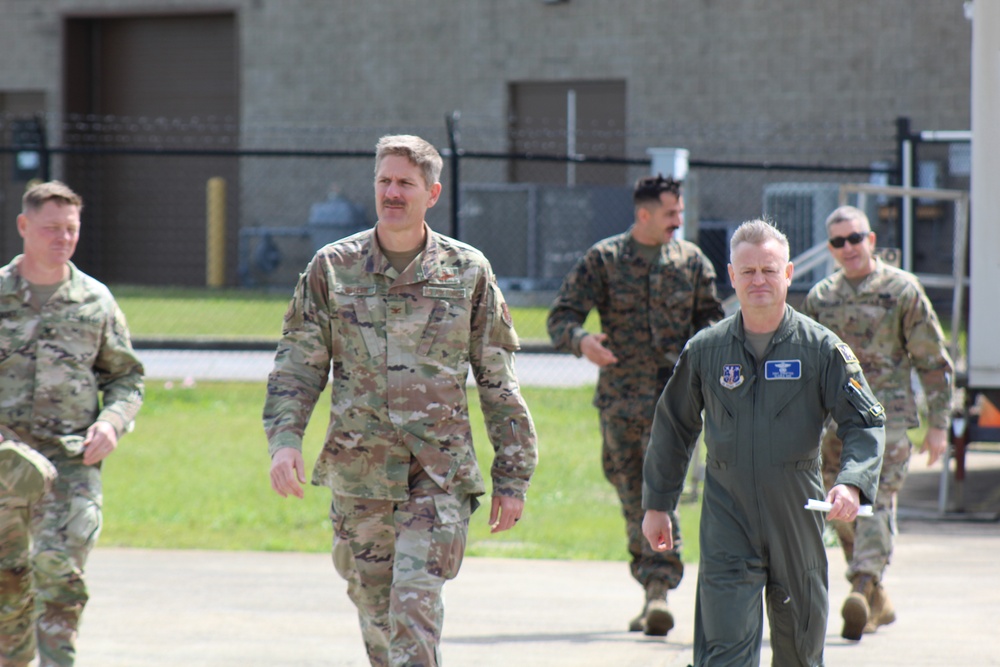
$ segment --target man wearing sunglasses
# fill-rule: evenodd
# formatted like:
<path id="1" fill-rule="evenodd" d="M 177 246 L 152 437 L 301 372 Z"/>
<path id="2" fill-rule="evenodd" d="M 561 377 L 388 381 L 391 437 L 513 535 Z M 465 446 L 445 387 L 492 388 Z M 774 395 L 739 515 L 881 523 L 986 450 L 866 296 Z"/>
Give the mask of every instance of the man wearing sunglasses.
<path id="1" fill-rule="evenodd" d="M 833 521 L 847 561 L 852 590 L 842 608 L 844 638 L 856 640 L 895 620 L 895 612 L 882 584 L 883 574 L 892 554 L 895 529 L 895 499 L 907 475 L 912 444 L 906 431 L 919 425 L 917 407 L 911 381 L 911 371 L 916 371 L 927 398 L 929 424 L 922 448 L 932 466 L 946 450 L 953 391 L 953 367 L 937 315 L 915 275 L 885 264 L 875 255 L 876 237 L 863 210 L 844 205 L 831 213 L 826 222 L 830 251 L 841 270 L 812 287 L 802 306 L 803 312 L 834 331 L 854 350 L 861 363 L 866 379 L 886 411 L 886 445 L 873 517 L 857 519 L 851 523 Z M 821 439 L 825 486 L 830 489 L 840 465 L 842 443 L 836 435 L 836 424 L 828 424 Z"/>

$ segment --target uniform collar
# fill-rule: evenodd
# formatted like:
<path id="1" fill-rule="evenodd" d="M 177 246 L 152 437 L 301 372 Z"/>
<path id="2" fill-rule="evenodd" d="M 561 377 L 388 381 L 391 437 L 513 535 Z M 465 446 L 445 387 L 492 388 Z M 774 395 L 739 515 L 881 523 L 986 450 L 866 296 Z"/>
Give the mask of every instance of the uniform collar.
<path id="1" fill-rule="evenodd" d="M 426 242 L 424 249 L 419 253 L 411 264 L 401 274 L 397 273 L 380 248 L 373 228 L 370 234 L 370 244 L 366 266 L 366 270 L 371 273 L 387 275 L 397 282 L 404 284 L 428 281 L 435 282 L 449 282 L 455 279 L 456 273 L 453 267 L 446 266 L 443 260 L 443 252 L 438 235 L 425 222 Z"/>
<path id="2" fill-rule="evenodd" d="M 794 317 L 794 309 L 786 303 L 784 313 L 780 323 L 772 338 L 772 346 L 782 342 L 790 336 L 793 330 L 792 321 Z M 742 345 L 746 340 L 746 331 L 744 327 L 742 314 L 739 310 L 733 317 L 730 326 L 730 332 L 732 336 L 739 340 Z"/>
<path id="3" fill-rule="evenodd" d="M 10 263 L 12 270 L 6 271 L 0 281 L 0 294 L 5 295 L 19 294 L 25 299 L 29 282 L 20 274 L 19 267 L 24 255 L 19 253 Z M 61 298 L 71 301 L 80 301 L 84 298 L 81 293 L 80 280 L 81 273 L 70 260 L 68 264 L 69 274 L 64 284 L 60 289 Z"/>
<path id="4" fill-rule="evenodd" d="M 848 297 L 865 293 L 870 291 L 871 286 L 875 280 L 883 271 L 885 265 L 879 257 L 875 256 L 875 267 L 862 281 L 855 289 L 844 274 L 842 268 L 837 275 L 839 279 L 835 290 L 844 297 Z"/>
<path id="5" fill-rule="evenodd" d="M 640 244 L 633 234 L 635 225 L 633 223 L 625 233 L 627 242 L 625 242 L 622 254 L 622 259 L 626 260 L 640 256 L 639 250 Z M 654 264 L 661 264 L 665 262 L 664 257 L 671 247 L 675 246 L 678 242 L 677 238 L 672 238 L 666 243 L 660 244 L 659 249 L 658 258 L 654 260 Z"/>

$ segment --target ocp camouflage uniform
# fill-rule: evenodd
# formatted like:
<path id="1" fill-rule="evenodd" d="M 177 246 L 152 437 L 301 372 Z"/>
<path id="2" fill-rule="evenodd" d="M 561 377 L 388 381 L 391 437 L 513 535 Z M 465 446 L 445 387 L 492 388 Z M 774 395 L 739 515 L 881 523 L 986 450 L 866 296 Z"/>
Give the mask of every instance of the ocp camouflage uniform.
<path id="1" fill-rule="evenodd" d="M 73 665 L 78 624 L 89 595 L 84 580 L 84 564 L 100 533 L 102 497 L 100 467 L 82 464 L 82 444 L 88 428 L 99 419 L 112 425 L 120 437 L 130 428 L 143 399 L 142 365 L 133 352 L 125 319 L 108 289 L 70 264 L 70 277 L 39 310 L 30 304 L 29 284 L 18 273 L 19 256 L 0 270 L 0 433 L 6 446 L 16 442 L 20 457 L 1 456 L 0 475 L 5 489 L 0 492 L 0 647 L 4 665 L 27 664 L 38 651 L 41 665 Z"/>
<path id="2" fill-rule="evenodd" d="M 630 230 L 608 238 L 592 246 L 566 277 L 548 315 L 548 331 L 555 349 L 581 356 L 580 341 L 589 333 L 582 327 L 591 309 L 598 309 L 602 332 L 608 336 L 605 346 L 616 355 L 618 362 L 601 368 L 593 403 L 599 410 L 602 435 L 602 463 L 605 476 L 617 491 L 625 518 L 632 575 L 653 598 L 680 584 L 683 573 L 680 551 L 679 523 L 673 515 L 675 549 L 661 553 L 652 551 L 640 530 L 644 513 L 641 504 L 643 461 L 657 401 L 687 340 L 700 330 L 722 319 L 723 313 L 715 285 L 714 265 L 694 243 L 677 239 L 661 246 L 659 255 L 652 264 L 642 256 Z"/>
<path id="3" fill-rule="evenodd" d="M 300 278 L 286 316 L 265 403 L 264 420 L 271 455 L 284 446 L 301 450 L 303 430 L 332 369 L 331 409 L 326 441 L 313 470 L 312 483 L 332 488 L 333 558 L 337 570 L 348 582 L 348 594 L 357 607 L 366 648 L 372 665 L 436 666 L 444 611 L 440 593 L 445 581 L 456 576 L 463 558 L 469 518 L 485 488 L 473 448 L 465 385 L 471 365 L 494 454 L 491 472 L 494 495 L 524 499 L 537 459 L 535 430 L 514 373 L 513 352 L 519 345 L 508 310 L 487 260 L 478 250 L 428 229 L 425 250 L 400 274 L 381 252 L 371 229 L 321 248 Z"/>
<path id="4" fill-rule="evenodd" d="M 918 281 L 912 274 L 886 264 L 876 257 L 876 268 L 855 290 L 839 271 L 811 288 L 801 310 L 834 331 L 856 352 L 870 386 L 886 411 L 886 445 L 873 518 L 859 517 L 854 524 L 834 523 L 848 562 L 848 580 L 859 574 L 869 574 L 880 580 L 891 557 L 895 531 L 895 501 L 907 475 L 912 445 L 906 431 L 919 425 L 918 411 L 911 379 L 911 371 L 916 371 L 926 395 L 929 426 L 945 429 L 949 427 L 953 393 L 953 366 L 936 313 Z M 822 435 L 824 481 L 828 490 L 834 483 L 835 472 L 839 470 L 842 444 L 836 435 L 836 424 L 829 424 Z"/>

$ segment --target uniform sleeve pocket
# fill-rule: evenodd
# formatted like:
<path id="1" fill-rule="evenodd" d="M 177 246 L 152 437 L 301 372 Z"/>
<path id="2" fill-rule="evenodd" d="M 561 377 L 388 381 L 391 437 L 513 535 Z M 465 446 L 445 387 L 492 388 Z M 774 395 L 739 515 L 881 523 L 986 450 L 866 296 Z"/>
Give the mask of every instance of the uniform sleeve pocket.
<path id="1" fill-rule="evenodd" d="M 884 408 L 870 393 L 862 391 L 862 385 L 854 378 L 850 378 L 845 385 L 843 389 L 848 401 L 862 416 L 867 426 L 871 427 L 884 425 L 885 421 Z"/>

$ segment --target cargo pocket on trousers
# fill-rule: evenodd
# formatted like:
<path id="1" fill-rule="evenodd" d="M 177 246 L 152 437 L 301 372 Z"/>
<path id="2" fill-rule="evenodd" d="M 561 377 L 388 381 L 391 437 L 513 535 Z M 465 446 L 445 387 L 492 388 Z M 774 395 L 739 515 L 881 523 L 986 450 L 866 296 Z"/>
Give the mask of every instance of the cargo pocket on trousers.
<path id="1" fill-rule="evenodd" d="M 333 528 L 333 534 L 332 557 L 335 569 L 339 575 L 346 580 L 350 580 L 355 569 L 354 556 L 348 536 L 345 533 L 343 528 L 344 520 L 343 516 L 332 514 Z"/>
<path id="2" fill-rule="evenodd" d="M 468 529 L 469 518 L 472 510 L 472 496 L 465 494 L 459 496 L 448 494 L 434 495 L 436 518 L 432 531 L 431 543 L 427 559 L 427 571 L 432 575 L 447 580 L 453 579 L 458 573 L 464 558 Z"/>

